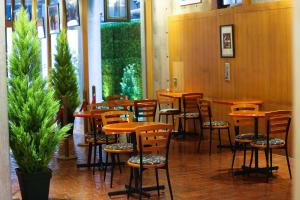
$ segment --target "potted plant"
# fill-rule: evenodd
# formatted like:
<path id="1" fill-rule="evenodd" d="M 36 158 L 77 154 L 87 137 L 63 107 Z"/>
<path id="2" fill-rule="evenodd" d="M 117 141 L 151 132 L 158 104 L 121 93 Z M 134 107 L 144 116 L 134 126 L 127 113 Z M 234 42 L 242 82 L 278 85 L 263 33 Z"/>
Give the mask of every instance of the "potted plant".
<path id="1" fill-rule="evenodd" d="M 57 39 L 56 53 L 55 58 L 55 63 L 51 73 L 51 83 L 55 90 L 55 98 L 62 103 L 62 97 L 65 96 L 67 101 L 67 105 L 68 123 L 73 123 L 74 121 L 73 113 L 80 103 L 79 97 L 77 77 L 75 71 L 75 67 L 72 63 L 72 55 L 71 55 L 68 43 L 66 31 L 62 30 Z"/>
<path id="2" fill-rule="evenodd" d="M 10 146 L 14 157 L 19 167 L 16 171 L 23 200 L 41 200 L 48 199 L 50 180 L 52 176 L 52 172 L 48 165 L 52 158 L 58 144 L 63 140 L 66 133 L 70 128 L 70 124 L 62 128 L 55 123 L 55 116 L 59 109 L 59 103 L 54 97 L 54 89 L 47 87 L 47 81 L 42 78 L 41 72 L 40 49 L 40 43 L 38 39 L 35 22 L 29 20 L 27 12 L 22 7 L 14 23 L 13 43 L 12 52 L 9 58 L 8 102 Z"/>

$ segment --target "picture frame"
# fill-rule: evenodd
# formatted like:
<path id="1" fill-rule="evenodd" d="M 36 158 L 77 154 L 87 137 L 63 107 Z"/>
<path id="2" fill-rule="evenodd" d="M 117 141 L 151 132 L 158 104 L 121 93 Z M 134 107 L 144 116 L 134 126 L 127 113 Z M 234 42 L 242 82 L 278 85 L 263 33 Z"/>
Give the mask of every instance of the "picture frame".
<path id="1" fill-rule="evenodd" d="M 193 4 L 202 3 L 202 0 L 180 0 L 180 6 L 183 6 Z"/>
<path id="2" fill-rule="evenodd" d="M 220 28 L 220 45 L 221 57 L 224 58 L 233 58 L 235 57 L 234 40 L 234 28 L 233 24 L 228 24 L 230 25 L 221 25 Z"/>
<path id="3" fill-rule="evenodd" d="M 104 21 L 107 22 L 125 22 L 130 21 L 130 0 L 104 0 Z"/>
<path id="4" fill-rule="evenodd" d="M 50 34 L 58 34 L 60 31 L 60 19 L 59 4 L 52 4 L 48 6 L 48 16 L 49 24 Z"/>
<path id="5" fill-rule="evenodd" d="M 46 37 L 45 31 L 44 18 L 38 18 L 36 24 L 37 22 L 36 28 L 37 26 L 37 30 L 38 38 L 42 39 Z"/>
<path id="6" fill-rule="evenodd" d="M 67 27 L 73 27 L 80 26 L 80 22 L 79 7 L 78 0 L 65 0 L 66 4 L 66 13 L 67 23 Z"/>

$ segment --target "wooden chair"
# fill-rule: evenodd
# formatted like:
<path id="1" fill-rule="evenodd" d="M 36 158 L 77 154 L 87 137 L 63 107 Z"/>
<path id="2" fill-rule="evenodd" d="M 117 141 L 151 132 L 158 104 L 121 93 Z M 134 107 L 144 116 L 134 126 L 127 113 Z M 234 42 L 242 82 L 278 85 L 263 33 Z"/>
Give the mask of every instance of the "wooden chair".
<path id="1" fill-rule="evenodd" d="M 222 147 L 221 138 L 221 130 L 227 130 L 229 143 L 230 143 L 230 146 L 232 146 L 230 132 L 230 127 L 228 122 L 226 121 L 218 121 L 212 120 L 211 103 L 210 101 L 201 99 L 198 99 L 197 102 L 198 107 L 200 114 L 200 121 L 201 131 L 198 146 L 198 153 L 200 150 L 200 146 L 203 135 L 203 130 L 208 129 L 210 133 L 210 138 L 209 155 L 211 155 L 211 154 L 212 134 L 214 130 L 218 130 L 219 140 L 219 145 L 220 149 Z"/>
<path id="2" fill-rule="evenodd" d="M 258 139 L 250 143 L 253 148 L 257 148 L 265 151 L 266 159 L 266 176 L 268 182 L 269 175 L 272 173 L 272 153 L 273 149 L 285 149 L 286 158 L 289 172 L 290 178 L 292 178 L 288 153 L 288 136 L 291 119 L 291 115 L 292 115 L 291 111 L 283 110 L 279 110 L 281 111 L 275 111 L 267 113 L 266 114 L 265 118 L 266 122 L 266 132 L 267 134 L 265 139 Z M 251 167 L 253 155 L 253 149 L 250 164 Z M 274 135 L 278 135 L 275 138 Z M 269 158 L 270 155 L 270 160 Z"/>
<path id="3" fill-rule="evenodd" d="M 155 120 L 157 104 L 157 100 L 136 100 L 134 103 L 135 120 L 138 121 L 145 121 L 148 119 L 149 121 L 149 119 L 154 122 Z M 143 120 L 141 119 L 142 117 L 143 119 Z"/>
<path id="4" fill-rule="evenodd" d="M 171 137 L 172 125 L 162 124 L 157 125 L 152 125 L 141 127 L 136 130 L 137 149 L 139 154 L 131 157 L 127 163 L 130 167 L 130 178 L 129 182 L 128 197 L 131 192 L 131 187 L 133 175 L 133 169 L 139 169 L 139 198 L 140 200 L 143 193 L 142 186 L 143 174 L 144 170 L 149 169 L 155 169 L 158 194 L 158 196 L 160 195 L 159 188 L 158 169 L 162 169 L 166 170 L 167 177 L 171 199 L 173 199 L 171 184 L 168 165 L 169 147 Z"/>
<path id="5" fill-rule="evenodd" d="M 113 95 L 108 96 L 104 99 L 107 101 L 114 100 L 128 100 L 128 96 L 126 95 L 115 94 Z"/>
<path id="6" fill-rule="evenodd" d="M 104 150 L 106 153 L 106 162 L 104 170 L 104 181 L 105 181 L 108 162 L 108 156 L 110 153 L 111 157 L 112 164 L 111 173 L 111 178 L 110 187 L 112 187 L 113 178 L 115 163 L 115 156 L 117 156 L 120 172 L 121 174 L 120 160 L 119 155 L 122 153 L 132 153 L 133 151 L 133 144 L 131 143 L 125 142 L 121 142 L 120 139 L 121 139 L 119 134 L 117 133 L 116 132 L 115 136 L 117 136 L 117 142 L 112 144 L 109 144 L 105 146 Z M 111 112 L 106 112 L 101 115 L 102 117 L 102 121 L 104 126 L 110 124 L 118 123 L 131 122 L 133 121 L 133 113 L 128 111 L 109 111 Z"/>
<path id="7" fill-rule="evenodd" d="M 183 103 L 183 112 L 178 116 L 179 118 L 179 130 L 181 133 L 182 131 L 184 135 L 182 136 L 185 136 L 186 128 L 186 121 L 191 120 L 193 120 L 194 128 L 194 132 L 196 132 L 196 120 L 199 120 L 199 124 L 200 123 L 200 119 L 199 110 L 197 104 L 197 99 L 202 99 L 203 97 L 203 93 L 187 93 L 189 94 L 184 94 L 182 95 Z M 182 126 L 182 119 L 183 121 L 183 129 Z"/>
<path id="8" fill-rule="evenodd" d="M 174 115 L 176 115 L 180 114 L 180 113 L 179 109 L 173 108 L 174 104 L 174 99 L 172 98 L 161 96 L 161 93 L 165 93 L 168 91 L 165 89 L 161 89 L 156 91 L 157 98 L 159 111 L 159 120 L 160 122 L 161 116 L 165 116 L 166 118 L 166 123 L 168 123 L 168 120 L 169 116 L 172 116 L 173 127 L 175 124 L 174 119 Z"/>
<path id="9" fill-rule="evenodd" d="M 246 155 L 247 145 L 254 141 L 255 137 L 254 131 L 250 133 L 240 133 L 240 129 L 243 128 L 249 129 L 249 127 L 253 128 L 254 126 L 254 122 L 253 118 L 237 117 L 233 117 L 233 122 L 235 133 L 235 144 L 233 150 L 232 168 L 233 170 L 234 162 L 235 162 L 236 150 L 241 146 L 243 147 L 244 155 L 243 165 L 245 166 L 246 160 Z M 259 106 L 254 104 L 239 104 L 231 106 L 231 112 L 234 113 L 241 113 L 247 111 L 257 111 L 259 110 Z M 264 135 L 259 135 L 260 139 Z"/>

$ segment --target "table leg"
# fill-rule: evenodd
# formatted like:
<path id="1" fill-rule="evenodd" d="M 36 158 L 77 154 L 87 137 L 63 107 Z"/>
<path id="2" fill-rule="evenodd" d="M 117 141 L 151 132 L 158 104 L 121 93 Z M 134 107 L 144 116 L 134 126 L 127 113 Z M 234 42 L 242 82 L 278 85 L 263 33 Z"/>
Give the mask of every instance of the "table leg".
<path id="1" fill-rule="evenodd" d="M 255 122 L 255 137 L 257 140 L 258 136 L 258 118 L 256 117 L 254 118 Z M 255 168 L 258 169 L 258 150 L 259 149 L 255 148 Z"/>

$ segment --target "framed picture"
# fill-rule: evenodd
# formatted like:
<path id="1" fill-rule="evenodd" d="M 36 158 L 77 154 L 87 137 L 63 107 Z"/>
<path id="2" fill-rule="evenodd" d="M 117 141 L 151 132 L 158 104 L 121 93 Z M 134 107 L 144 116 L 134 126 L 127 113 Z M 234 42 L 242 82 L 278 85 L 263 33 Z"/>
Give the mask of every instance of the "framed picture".
<path id="1" fill-rule="evenodd" d="M 221 57 L 227 58 L 226 57 L 232 58 L 235 56 L 234 53 L 234 29 L 232 24 L 230 25 L 221 25 L 220 28 L 220 41 L 221 53 Z"/>
<path id="2" fill-rule="evenodd" d="M 48 16 L 49 22 L 50 34 L 56 34 L 60 32 L 60 19 L 59 8 L 59 4 L 53 4 L 48 6 Z"/>
<path id="3" fill-rule="evenodd" d="M 128 0 L 104 0 L 104 21 L 109 22 L 119 22 L 130 21 L 130 1 Z"/>
<path id="4" fill-rule="evenodd" d="M 78 0 L 66 0 L 66 6 L 67 22 L 67 26 L 69 27 L 78 26 L 80 25 L 79 8 Z"/>
<path id="5" fill-rule="evenodd" d="M 45 38 L 45 29 L 44 22 L 44 18 L 38 18 L 37 21 L 37 28 L 38 38 L 43 39 L 41 38 Z"/>
<path id="6" fill-rule="evenodd" d="M 180 5 L 183 6 L 192 4 L 201 3 L 202 3 L 202 0 L 178 0 L 180 1 Z"/>

